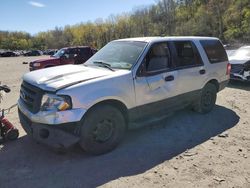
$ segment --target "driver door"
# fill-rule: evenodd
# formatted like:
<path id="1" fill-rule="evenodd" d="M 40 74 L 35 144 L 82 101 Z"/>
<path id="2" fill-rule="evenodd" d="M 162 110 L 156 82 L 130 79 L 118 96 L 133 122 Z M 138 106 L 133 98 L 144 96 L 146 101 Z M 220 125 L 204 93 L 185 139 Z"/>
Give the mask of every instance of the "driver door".
<path id="1" fill-rule="evenodd" d="M 136 103 L 138 107 L 137 111 L 140 118 L 145 116 L 149 117 L 154 114 L 161 114 L 166 113 L 167 110 L 171 109 L 171 105 L 175 105 L 175 101 L 171 103 L 170 98 L 176 95 L 176 91 L 175 88 L 177 84 L 177 71 L 172 70 L 172 65 L 170 51 L 167 42 L 162 42 L 160 43 L 156 43 L 152 45 L 144 59 L 139 69 L 139 76 L 138 74 L 135 80 Z"/>
<path id="2" fill-rule="evenodd" d="M 76 53 L 76 49 L 70 49 L 66 50 L 64 54 L 61 58 L 61 65 L 72 64 L 76 63 L 75 62 L 75 57 L 74 57 Z"/>

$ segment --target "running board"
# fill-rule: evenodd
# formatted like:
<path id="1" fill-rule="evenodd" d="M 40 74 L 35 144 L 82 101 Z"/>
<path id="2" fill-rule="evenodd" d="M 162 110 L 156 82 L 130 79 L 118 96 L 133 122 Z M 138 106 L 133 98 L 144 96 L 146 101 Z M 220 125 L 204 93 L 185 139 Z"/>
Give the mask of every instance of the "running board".
<path id="1" fill-rule="evenodd" d="M 170 116 L 171 116 L 175 113 L 172 112 L 167 114 L 166 114 L 162 116 L 148 118 L 142 119 L 132 122 L 129 123 L 128 126 L 129 129 L 136 129 L 148 126 L 152 126 L 152 124 L 153 124 L 160 121 L 164 120 Z"/>

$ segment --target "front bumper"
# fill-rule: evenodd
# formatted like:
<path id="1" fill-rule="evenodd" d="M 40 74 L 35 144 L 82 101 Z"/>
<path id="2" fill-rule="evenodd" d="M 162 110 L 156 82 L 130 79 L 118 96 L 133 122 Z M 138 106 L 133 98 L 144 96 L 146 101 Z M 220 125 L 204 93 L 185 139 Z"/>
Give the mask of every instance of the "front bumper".
<path id="1" fill-rule="evenodd" d="M 29 67 L 29 70 L 31 71 L 38 70 L 34 68 L 32 68 L 34 67 Z"/>
<path id="2" fill-rule="evenodd" d="M 239 74 L 231 73 L 230 76 L 230 80 L 232 80 L 244 82 L 250 82 L 250 72 L 249 70 L 249 75 L 245 76 L 244 74 Z"/>
<path id="3" fill-rule="evenodd" d="M 27 117 L 18 108 L 18 113 L 21 125 L 28 135 L 30 136 L 39 143 L 41 143 L 49 146 L 56 149 L 60 149 L 62 148 L 66 149 L 74 145 L 78 142 L 79 142 L 80 138 L 77 133 L 79 132 L 79 128 L 80 126 L 76 124 L 78 123 L 59 125 L 55 126 L 37 123 L 34 123 Z"/>
<path id="4" fill-rule="evenodd" d="M 33 62 L 30 62 L 29 65 L 29 70 L 32 71 L 40 69 L 38 68 L 40 67 L 35 67 L 33 66 Z"/>
<path id="5" fill-rule="evenodd" d="M 246 82 L 250 82 L 250 65 L 245 63 L 246 64 L 232 64 L 231 67 L 230 80 L 234 80 Z"/>
<path id="6" fill-rule="evenodd" d="M 66 123 L 79 122 L 82 118 L 86 111 L 86 110 L 80 108 L 78 109 L 74 109 L 63 111 L 39 111 L 38 113 L 34 114 L 28 110 L 25 104 L 19 98 L 18 103 L 18 107 L 20 111 L 34 123 L 44 124 L 53 125 L 64 124 Z"/>

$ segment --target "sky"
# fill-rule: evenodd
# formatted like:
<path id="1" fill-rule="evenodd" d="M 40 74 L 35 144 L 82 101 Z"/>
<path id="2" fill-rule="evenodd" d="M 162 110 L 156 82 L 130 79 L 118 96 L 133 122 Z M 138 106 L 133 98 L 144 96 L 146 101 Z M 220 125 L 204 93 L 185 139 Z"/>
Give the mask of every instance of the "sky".
<path id="1" fill-rule="evenodd" d="M 24 31 L 29 33 L 33 35 L 39 32 L 53 29 L 57 26 L 58 27 L 63 27 L 66 25 L 72 25 L 86 22 L 91 21 L 93 22 L 100 18 L 104 20 L 108 18 L 111 15 L 118 15 L 124 13 L 128 13 L 136 9 L 141 7 L 150 5 L 155 4 L 156 0 L 36 0 L 32 1 L 26 0 L 0 0 L 0 30 L 17 31 Z"/>

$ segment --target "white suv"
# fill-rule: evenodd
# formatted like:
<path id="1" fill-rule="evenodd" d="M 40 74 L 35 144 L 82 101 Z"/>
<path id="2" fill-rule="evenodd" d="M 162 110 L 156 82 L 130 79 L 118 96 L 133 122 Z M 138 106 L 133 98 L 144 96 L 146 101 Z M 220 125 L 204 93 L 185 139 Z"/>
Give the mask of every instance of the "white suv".
<path id="1" fill-rule="evenodd" d="M 18 103 L 20 121 L 25 131 L 37 141 L 58 148 L 67 148 L 77 143 L 86 151 L 93 154 L 101 154 L 109 151 L 116 147 L 121 140 L 127 128 L 132 128 L 144 124 L 149 121 L 163 117 L 176 110 L 189 106 L 201 113 L 206 113 L 212 110 L 215 104 L 217 92 L 226 87 L 229 79 L 230 67 L 226 53 L 219 39 L 207 37 L 152 37 L 148 38 L 133 38 L 117 40 L 110 42 L 99 51 L 83 65 L 68 65 L 35 71 L 24 75 Z"/>

